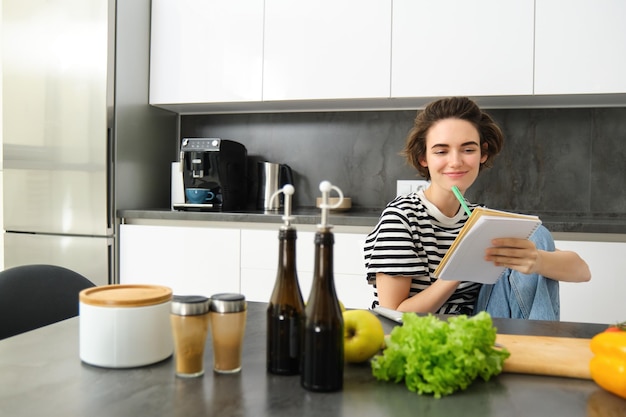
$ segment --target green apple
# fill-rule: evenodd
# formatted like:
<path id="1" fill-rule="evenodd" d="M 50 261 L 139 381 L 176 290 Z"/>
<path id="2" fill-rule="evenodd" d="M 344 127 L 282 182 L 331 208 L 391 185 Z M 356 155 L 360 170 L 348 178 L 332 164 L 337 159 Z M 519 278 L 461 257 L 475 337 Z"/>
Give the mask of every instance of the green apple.
<path id="1" fill-rule="evenodd" d="M 365 362 L 375 355 L 381 348 L 384 342 L 384 331 L 381 323 L 378 317 L 374 314 L 366 310 L 356 309 L 343 312 L 344 328 L 344 357 L 346 362 L 355 363 Z"/>

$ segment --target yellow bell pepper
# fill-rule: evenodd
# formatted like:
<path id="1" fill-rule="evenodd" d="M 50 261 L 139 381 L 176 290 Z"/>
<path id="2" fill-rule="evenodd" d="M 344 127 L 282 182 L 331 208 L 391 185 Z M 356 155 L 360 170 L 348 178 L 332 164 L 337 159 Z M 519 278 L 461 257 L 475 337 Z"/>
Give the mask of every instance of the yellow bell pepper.
<path id="1" fill-rule="evenodd" d="M 590 362 L 590 370 L 593 380 L 601 387 L 610 392 L 623 398 L 626 398 L 626 331 L 613 327 L 606 331 L 598 334 L 591 339 L 590 347 L 594 355 Z"/>

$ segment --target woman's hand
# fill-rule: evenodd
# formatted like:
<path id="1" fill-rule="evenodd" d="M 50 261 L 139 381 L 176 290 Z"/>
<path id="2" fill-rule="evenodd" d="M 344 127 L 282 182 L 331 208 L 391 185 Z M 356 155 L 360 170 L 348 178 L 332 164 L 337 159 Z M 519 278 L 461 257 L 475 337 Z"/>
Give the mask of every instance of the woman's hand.
<path id="1" fill-rule="evenodd" d="M 552 252 L 537 249 L 534 243 L 528 239 L 506 238 L 499 238 L 492 241 L 493 247 L 486 249 L 485 260 L 492 262 L 496 265 L 516 270 L 524 274 L 531 274 L 535 273 L 558 281 L 575 282 L 582 282 L 591 280 L 591 275 L 588 265 L 576 252 L 556 250 Z"/>
<path id="2" fill-rule="evenodd" d="M 527 239 L 509 238 L 500 238 L 492 240 L 493 247 L 486 249 L 485 260 L 492 262 L 497 266 L 502 266 L 519 271 L 524 274 L 539 273 L 541 259 L 540 252 L 532 241 Z"/>

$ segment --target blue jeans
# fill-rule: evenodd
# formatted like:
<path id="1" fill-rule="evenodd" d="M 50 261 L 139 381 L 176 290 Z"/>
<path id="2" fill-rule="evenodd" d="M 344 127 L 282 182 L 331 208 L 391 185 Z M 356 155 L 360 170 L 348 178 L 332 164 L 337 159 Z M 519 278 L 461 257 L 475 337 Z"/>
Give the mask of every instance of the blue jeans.
<path id="1" fill-rule="evenodd" d="M 482 286 L 478 296 L 474 312 L 487 311 L 492 317 L 542 320 L 560 320 L 559 282 L 536 274 L 523 274 L 515 270 L 507 269 L 501 278 L 494 284 Z M 553 239 L 550 233 L 544 226 L 540 226 L 530 238 L 539 250 L 554 251 L 555 247 Z"/>

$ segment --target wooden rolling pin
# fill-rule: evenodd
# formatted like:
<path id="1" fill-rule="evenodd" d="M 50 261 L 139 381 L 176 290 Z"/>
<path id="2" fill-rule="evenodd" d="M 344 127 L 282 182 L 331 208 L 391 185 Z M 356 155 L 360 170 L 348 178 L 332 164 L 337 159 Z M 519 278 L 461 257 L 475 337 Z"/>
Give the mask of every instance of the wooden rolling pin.
<path id="1" fill-rule="evenodd" d="M 505 360 L 503 372 L 520 373 L 590 379 L 589 362 L 593 355 L 589 347 L 590 339 L 517 335 L 497 334 L 496 342 L 505 347 L 511 354 L 509 358 Z"/>

